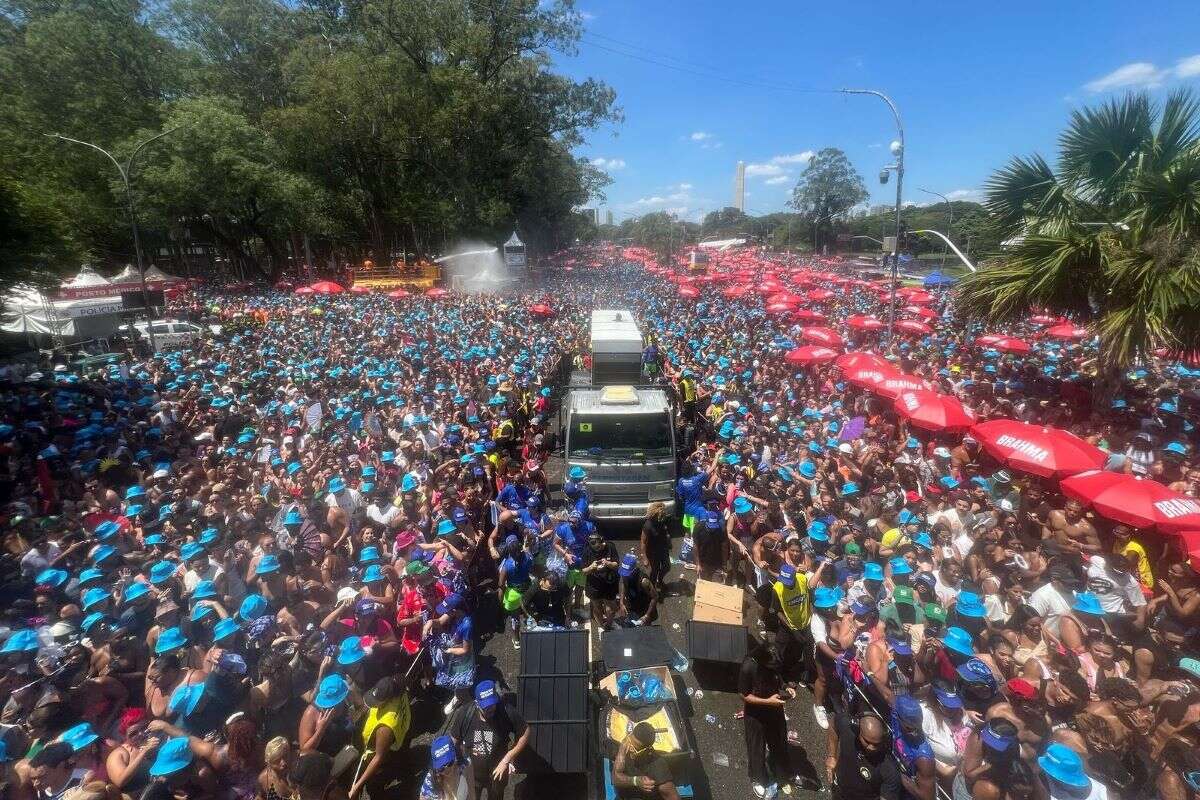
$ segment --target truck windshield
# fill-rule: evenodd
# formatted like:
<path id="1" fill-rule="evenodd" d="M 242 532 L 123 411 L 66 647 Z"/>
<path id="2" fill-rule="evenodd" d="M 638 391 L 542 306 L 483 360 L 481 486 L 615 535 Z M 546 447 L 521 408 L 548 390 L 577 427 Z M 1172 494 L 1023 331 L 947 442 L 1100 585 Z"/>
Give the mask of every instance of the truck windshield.
<path id="1" fill-rule="evenodd" d="M 667 413 L 624 415 L 573 415 L 569 435 L 569 457 L 586 458 L 593 455 L 598 447 L 600 455 L 625 456 L 643 454 L 648 458 L 665 458 L 671 456 L 670 422 Z"/>

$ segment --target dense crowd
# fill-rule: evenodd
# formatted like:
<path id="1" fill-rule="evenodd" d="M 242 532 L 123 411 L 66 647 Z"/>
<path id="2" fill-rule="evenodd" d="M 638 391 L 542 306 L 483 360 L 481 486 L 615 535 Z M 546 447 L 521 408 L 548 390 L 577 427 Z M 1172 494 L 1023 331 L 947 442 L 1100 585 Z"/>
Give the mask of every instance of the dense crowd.
<path id="1" fill-rule="evenodd" d="M 6 365 L 0 387 L 5 584 L 0 759 L 11 798 L 499 798 L 521 765 L 529 728 L 513 704 L 505 675 L 491 674 L 476 658 L 482 640 L 505 632 L 520 646 L 520 631 L 663 623 L 658 602 L 682 575 L 744 586 L 751 614 L 751 651 L 738 676 L 753 791 L 760 796 L 810 785 L 789 761 L 790 725 L 816 725 L 828 736 L 824 774 L 817 777 L 843 798 L 1194 798 L 1200 792 L 1200 661 L 1192 656 L 1200 620 L 1200 575 L 1172 529 L 1123 524 L 1063 492 L 1064 473 L 1043 477 L 1008 463 L 967 427 L 915 426 L 869 385 L 832 362 L 797 365 L 787 358 L 807 337 L 794 311 L 769 312 L 764 294 L 700 284 L 697 298 L 640 264 L 582 254 L 586 274 L 560 272 L 538 294 L 552 313 L 534 312 L 531 297 L 184 292 L 173 312 L 222 326 L 194 348 L 120 360 L 84 376 L 62 366 Z M 810 303 L 846 339 L 836 350 L 870 353 L 959 402 L 977 422 L 1003 418 L 1061 427 L 1104 452 L 1103 469 L 1195 496 L 1192 372 L 1159 361 L 1126 375 L 1120 397 L 1096 408 L 1089 385 L 1095 350 L 1078 338 L 1012 355 L 974 343 L 981 331 L 953 318 L 950 294 L 929 298 L 931 331 L 902 337 L 856 327 L 846 320 L 881 311 L 880 292 L 840 276 L 831 296 Z M 674 539 L 670 509 L 649 507 L 638 546 L 621 553 L 591 513 L 587 470 L 573 469 L 558 489 L 544 471 L 557 437 L 551 421 L 565 373 L 587 350 L 587 312 L 596 306 L 634 309 L 648 340 L 646 380 L 662 380 L 676 396 L 681 444 Z M 653 726 L 636 725 L 613 755 L 611 784 L 619 796 L 678 797 L 678 779 L 655 752 Z M 751 257 L 741 282 L 787 290 L 826 283 Z M 436 734 L 429 747 L 412 748 L 414 716 L 433 710 Z M 795 718 L 800 686 L 812 691 L 811 717 Z M 1041 329 L 1032 321 L 1005 332 L 1033 339 Z"/>

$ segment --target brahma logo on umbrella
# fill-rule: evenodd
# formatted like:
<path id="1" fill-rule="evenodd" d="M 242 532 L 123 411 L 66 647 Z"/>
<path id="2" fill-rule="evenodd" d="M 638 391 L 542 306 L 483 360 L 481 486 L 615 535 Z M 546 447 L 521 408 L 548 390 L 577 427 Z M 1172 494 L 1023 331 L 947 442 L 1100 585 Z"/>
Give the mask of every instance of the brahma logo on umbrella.
<path id="1" fill-rule="evenodd" d="M 1002 447 L 1008 448 L 1018 452 L 1040 463 L 1045 461 L 1049 456 L 1049 452 L 1045 449 L 1029 441 L 1007 434 L 1003 434 L 997 438 L 997 444 Z"/>
<path id="2" fill-rule="evenodd" d="M 1173 519 L 1190 514 L 1200 513 L 1200 502 L 1186 498 L 1184 499 L 1177 499 L 1157 501 L 1153 505 L 1162 515 L 1168 519 Z"/>
<path id="3" fill-rule="evenodd" d="M 913 412 L 917 410 L 921 405 L 920 400 L 918 397 L 912 394 L 907 393 L 901 396 L 908 411 Z"/>

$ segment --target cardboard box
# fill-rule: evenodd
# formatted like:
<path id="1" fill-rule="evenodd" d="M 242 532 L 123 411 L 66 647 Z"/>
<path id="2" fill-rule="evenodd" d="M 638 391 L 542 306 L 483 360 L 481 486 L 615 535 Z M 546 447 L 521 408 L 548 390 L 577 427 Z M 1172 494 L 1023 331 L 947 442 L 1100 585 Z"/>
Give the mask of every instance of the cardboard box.
<path id="1" fill-rule="evenodd" d="M 693 620 L 697 621 L 739 626 L 743 626 L 743 604 L 744 594 L 741 588 L 703 580 L 697 580 L 694 595 L 694 603 Z"/>

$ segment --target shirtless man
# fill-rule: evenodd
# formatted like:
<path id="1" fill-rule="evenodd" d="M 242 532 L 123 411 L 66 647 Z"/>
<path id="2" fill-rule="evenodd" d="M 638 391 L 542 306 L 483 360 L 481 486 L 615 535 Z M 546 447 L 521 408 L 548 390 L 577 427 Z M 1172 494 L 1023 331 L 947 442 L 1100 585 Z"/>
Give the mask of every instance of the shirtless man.
<path id="1" fill-rule="evenodd" d="M 1050 512 L 1049 519 L 1050 527 L 1057 542 L 1063 547 L 1073 551 L 1090 555 L 1102 552 L 1103 548 L 1096 530 L 1092 523 L 1084 517 L 1082 504 L 1070 498 L 1062 511 L 1056 510 Z"/>

